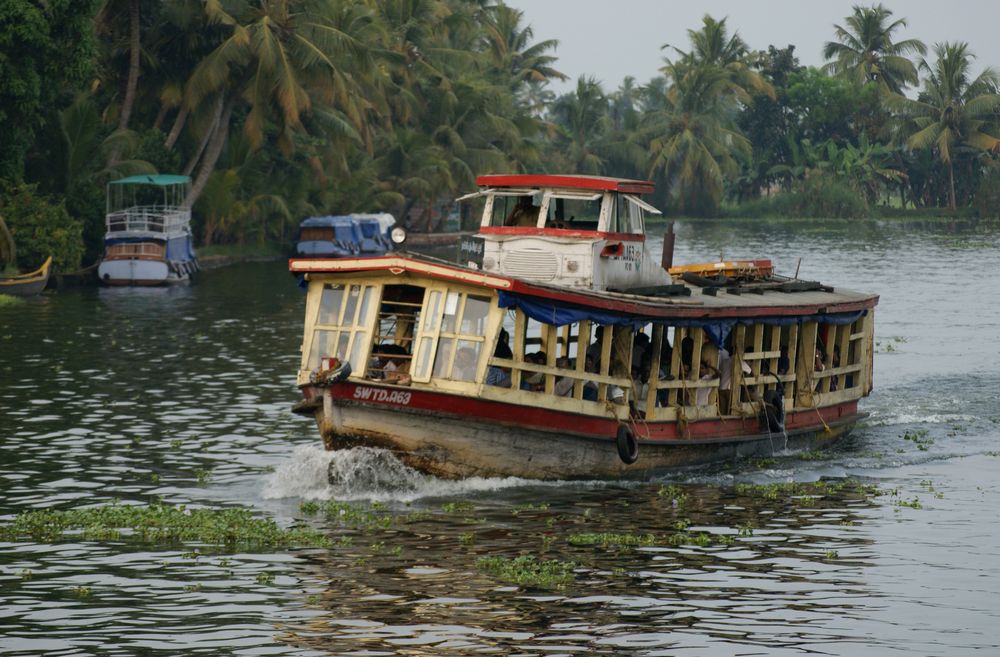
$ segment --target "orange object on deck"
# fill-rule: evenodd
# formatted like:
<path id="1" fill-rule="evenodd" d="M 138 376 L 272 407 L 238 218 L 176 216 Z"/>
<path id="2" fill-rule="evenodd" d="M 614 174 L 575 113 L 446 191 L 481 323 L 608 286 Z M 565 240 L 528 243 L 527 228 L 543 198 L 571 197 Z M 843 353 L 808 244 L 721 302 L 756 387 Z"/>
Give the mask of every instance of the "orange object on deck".
<path id="1" fill-rule="evenodd" d="M 722 261 L 711 263 L 701 263 L 671 267 L 668 271 L 672 278 L 679 279 L 685 274 L 692 274 L 703 277 L 709 278 L 721 275 L 732 278 L 749 279 L 760 279 L 767 278 L 773 275 L 773 266 L 770 259 L 758 259 L 756 260 L 744 260 Z"/>

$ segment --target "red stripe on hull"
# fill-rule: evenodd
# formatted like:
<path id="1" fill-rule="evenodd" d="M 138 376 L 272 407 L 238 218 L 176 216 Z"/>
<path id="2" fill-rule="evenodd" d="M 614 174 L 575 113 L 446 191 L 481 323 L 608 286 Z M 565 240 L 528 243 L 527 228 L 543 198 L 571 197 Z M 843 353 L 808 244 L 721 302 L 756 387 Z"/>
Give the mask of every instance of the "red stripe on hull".
<path id="1" fill-rule="evenodd" d="M 399 411 L 444 416 L 475 422 L 486 422 L 512 427 L 611 440 L 616 436 L 618 420 L 537 407 L 531 407 L 459 395 L 366 383 L 345 382 L 328 389 L 334 403 L 361 405 Z M 640 441 L 653 443 L 715 442 L 753 437 L 768 433 L 767 427 L 754 417 L 746 418 L 729 417 L 693 421 L 683 424 L 676 421 L 635 421 L 634 428 Z M 789 412 L 785 419 L 787 431 L 823 428 L 826 424 L 858 416 L 857 399 L 829 407 Z M 316 398 L 321 389 L 307 387 L 302 390 L 308 400 Z M 374 392 L 364 399 L 365 390 Z"/>

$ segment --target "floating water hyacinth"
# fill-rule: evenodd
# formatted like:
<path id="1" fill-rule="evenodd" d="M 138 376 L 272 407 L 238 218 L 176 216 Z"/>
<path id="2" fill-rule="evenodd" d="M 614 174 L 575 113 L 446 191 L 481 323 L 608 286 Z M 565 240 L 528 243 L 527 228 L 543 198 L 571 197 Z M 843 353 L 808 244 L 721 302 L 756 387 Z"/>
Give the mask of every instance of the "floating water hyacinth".
<path id="1" fill-rule="evenodd" d="M 324 547 L 330 545 L 330 539 L 323 533 L 298 527 L 281 528 L 273 520 L 255 517 L 250 510 L 238 508 L 214 509 L 189 509 L 184 506 L 155 505 L 143 506 L 112 504 L 103 506 L 63 510 L 34 510 L 20 514 L 9 524 L 0 527 L 0 537 L 13 541 L 28 539 L 53 542 L 70 536 L 90 540 L 112 540 L 128 538 L 144 542 L 173 543 L 194 541 L 234 548 L 268 548 L 281 546 Z"/>

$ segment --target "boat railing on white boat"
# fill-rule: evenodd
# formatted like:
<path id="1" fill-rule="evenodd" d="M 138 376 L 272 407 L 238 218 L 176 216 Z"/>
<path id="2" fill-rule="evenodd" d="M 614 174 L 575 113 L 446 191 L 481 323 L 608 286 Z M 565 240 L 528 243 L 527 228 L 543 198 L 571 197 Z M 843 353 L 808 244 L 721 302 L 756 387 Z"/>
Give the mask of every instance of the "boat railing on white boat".
<path id="1" fill-rule="evenodd" d="M 163 239 L 173 236 L 186 234 L 189 230 L 191 215 L 190 208 L 171 206 L 134 206 L 125 209 L 109 213 L 106 218 L 107 237 L 140 236 L 156 237 Z"/>

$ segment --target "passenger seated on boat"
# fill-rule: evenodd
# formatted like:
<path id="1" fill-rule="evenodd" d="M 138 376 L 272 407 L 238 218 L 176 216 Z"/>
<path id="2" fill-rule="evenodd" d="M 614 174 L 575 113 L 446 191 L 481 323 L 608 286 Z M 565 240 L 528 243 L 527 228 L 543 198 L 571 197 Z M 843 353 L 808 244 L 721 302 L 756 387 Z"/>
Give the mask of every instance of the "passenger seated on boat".
<path id="1" fill-rule="evenodd" d="M 492 365 L 487 369 L 486 384 L 501 387 L 511 388 L 511 374 L 510 369 Z M 501 329 L 493 356 L 496 358 L 511 359 L 513 355 L 509 345 L 509 334 L 505 329 Z"/>
<path id="2" fill-rule="evenodd" d="M 632 355 L 632 359 L 634 363 L 641 363 L 649 358 L 651 347 L 650 337 L 646 333 L 638 332 L 634 336 L 633 340 Z"/>
<path id="3" fill-rule="evenodd" d="M 513 226 L 530 227 L 536 225 L 540 208 L 533 205 L 531 195 L 519 196 L 516 205 L 504 221 L 504 226 Z"/>
<path id="4" fill-rule="evenodd" d="M 814 372 L 821 372 L 825 370 L 825 351 L 821 344 L 817 344 L 814 360 Z M 815 392 L 821 392 L 822 386 L 822 380 L 816 384 Z"/>
<path id="5" fill-rule="evenodd" d="M 403 346 L 392 343 L 378 346 L 376 353 L 382 363 L 381 371 L 383 379 L 388 383 L 395 383 L 401 385 L 408 385 L 410 381 L 409 369 L 410 365 L 410 355 Z"/>
<path id="6" fill-rule="evenodd" d="M 790 361 L 788 355 L 788 346 L 784 344 L 780 346 L 780 356 L 777 365 L 777 375 L 784 375 L 788 374 L 790 367 Z"/>
<path id="7" fill-rule="evenodd" d="M 592 381 L 587 381 L 583 387 L 582 399 L 588 401 L 597 401 L 598 389 L 596 382 Z M 596 373 L 597 369 L 594 359 L 589 355 L 587 355 L 585 361 L 585 371 L 591 373 Z"/>
<path id="8" fill-rule="evenodd" d="M 730 409 L 732 380 L 732 359 L 728 350 L 721 346 L 718 353 L 719 391 L 718 397 L 719 401 L 720 414 L 727 415 Z"/>
<path id="9" fill-rule="evenodd" d="M 572 396 L 575 379 L 568 376 L 563 376 L 558 379 L 555 385 L 554 391 L 557 396 Z M 571 369 L 571 363 L 569 357 L 559 357 L 556 362 L 556 366 L 560 368 L 567 369 Z"/>
<path id="10" fill-rule="evenodd" d="M 702 361 L 699 373 L 699 380 L 703 382 L 718 378 L 720 374 L 718 369 L 706 361 Z M 696 392 L 695 401 L 695 406 L 704 406 L 708 405 L 711 391 L 711 387 L 699 387 Z"/>
<path id="11" fill-rule="evenodd" d="M 644 359 L 644 365 L 640 366 L 633 366 L 631 372 L 631 376 L 633 383 L 633 398 L 630 402 L 631 413 L 633 417 L 642 418 L 646 417 L 646 399 L 648 394 L 649 386 L 648 380 L 649 376 L 649 364 L 648 359 Z"/>
<path id="12" fill-rule="evenodd" d="M 463 381 L 475 381 L 476 359 L 476 352 L 472 349 L 468 347 L 462 347 L 456 352 L 452 375 L 452 379 Z"/>
<path id="13" fill-rule="evenodd" d="M 685 336 L 681 342 L 681 363 L 689 369 L 690 369 L 693 355 L 694 345 L 694 339 L 690 336 Z"/>
<path id="14" fill-rule="evenodd" d="M 539 391 L 544 389 L 545 375 L 539 372 L 532 372 L 522 379 L 521 390 Z M 547 356 L 545 352 L 539 351 L 525 356 L 525 362 L 543 366 L 547 363 Z"/>
<path id="15" fill-rule="evenodd" d="M 840 367 L 840 350 L 839 345 L 835 344 L 833 348 L 832 367 L 836 368 Z M 834 375 L 831 377 L 830 392 L 840 389 L 838 388 L 839 380 L 838 375 Z"/>
<path id="16" fill-rule="evenodd" d="M 589 345 L 585 356 L 592 361 L 595 366 L 599 368 L 601 358 L 603 337 L 604 332 L 601 327 L 597 327 L 595 341 Z M 596 369 L 592 371 L 595 373 L 599 370 Z"/>

